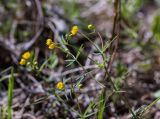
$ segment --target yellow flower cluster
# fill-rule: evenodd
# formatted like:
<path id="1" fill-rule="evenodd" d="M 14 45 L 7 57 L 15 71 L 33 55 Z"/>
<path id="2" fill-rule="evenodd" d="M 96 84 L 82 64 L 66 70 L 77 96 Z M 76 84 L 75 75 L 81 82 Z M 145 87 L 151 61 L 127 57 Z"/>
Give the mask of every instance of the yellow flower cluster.
<path id="1" fill-rule="evenodd" d="M 56 88 L 60 90 L 64 89 L 64 85 L 65 86 L 63 82 L 58 82 L 56 86 Z"/>
<path id="2" fill-rule="evenodd" d="M 51 40 L 53 39 L 48 38 L 46 41 L 46 46 L 47 44 L 48 48 L 52 50 L 53 49 L 56 47 L 55 43 Z M 76 25 L 72 27 L 70 32 L 69 36 L 73 36 L 77 34 L 79 30 L 78 25 L 77 27 Z M 60 81 L 61 82 L 59 82 L 56 84 L 56 88 L 59 90 L 63 90 L 65 88 L 65 84 L 64 83 Z M 90 24 L 87 26 L 89 30 L 93 30 L 94 28 L 95 27 L 91 24 Z"/>
<path id="3" fill-rule="evenodd" d="M 28 51 L 24 53 L 23 52 L 22 57 L 19 63 L 21 65 L 25 65 L 28 59 L 31 57 L 31 53 Z"/>
<path id="4" fill-rule="evenodd" d="M 71 36 L 73 36 L 77 34 L 78 32 L 78 26 L 73 26 L 70 32 L 71 32 Z"/>
<path id="5" fill-rule="evenodd" d="M 50 50 L 53 50 L 54 49 L 56 45 L 55 44 L 51 39 L 47 39 L 46 42 L 46 44 Z"/>

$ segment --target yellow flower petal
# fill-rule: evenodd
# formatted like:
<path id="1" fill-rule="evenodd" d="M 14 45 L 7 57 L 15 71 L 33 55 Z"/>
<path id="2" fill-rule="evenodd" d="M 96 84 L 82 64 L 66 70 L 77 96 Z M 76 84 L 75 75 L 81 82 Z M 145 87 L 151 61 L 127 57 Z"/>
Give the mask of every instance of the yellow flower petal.
<path id="1" fill-rule="evenodd" d="M 31 54 L 28 50 L 27 52 L 25 52 L 22 56 L 23 59 L 27 59 L 26 60 L 30 58 Z"/>
<path id="2" fill-rule="evenodd" d="M 73 26 L 71 30 L 71 35 L 76 35 L 78 32 L 78 26 Z"/>
<path id="3" fill-rule="evenodd" d="M 56 86 L 57 89 L 62 90 L 64 87 L 64 83 L 62 82 L 58 82 Z"/>
<path id="4" fill-rule="evenodd" d="M 22 58 L 19 63 L 21 65 L 25 65 L 26 64 L 26 60 Z"/>
<path id="5" fill-rule="evenodd" d="M 48 46 L 52 44 L 54 42 L 50 39 L 47 39 L 46 41 L 46 45 L 48 45 Z"/>
<path id="6" fill-rule="evenodd" d="M 55 48 L 55 44 L 53 43 L 52 43 L 47 47 L 51 50 L 53 50 Z"/>

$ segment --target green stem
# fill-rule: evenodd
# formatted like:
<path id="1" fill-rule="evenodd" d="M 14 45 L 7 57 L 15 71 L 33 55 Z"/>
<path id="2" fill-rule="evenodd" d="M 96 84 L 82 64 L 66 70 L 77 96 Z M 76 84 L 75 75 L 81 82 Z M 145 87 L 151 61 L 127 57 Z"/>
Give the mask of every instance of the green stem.
<path id="1" fill-rule="evenodd" d="M 155 100 L 144 109 L 143 114 L 149 109 L 156 103 L 160 100 L 160 97 L 159 97 Z"/>

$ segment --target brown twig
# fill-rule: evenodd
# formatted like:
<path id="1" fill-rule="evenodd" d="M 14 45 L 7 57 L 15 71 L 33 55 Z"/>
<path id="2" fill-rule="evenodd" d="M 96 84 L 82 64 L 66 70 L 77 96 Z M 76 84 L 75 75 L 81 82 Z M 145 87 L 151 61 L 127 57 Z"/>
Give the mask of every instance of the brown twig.
<path id="1" fill-rule="evenodd" d="M 98 66 L 96 65 L 91 65 L 89 66 L 84 66 L 83 68 L 81 67 L 76 68 L 62 72 L 63 73 L 57 73 L 47 70 L 45 70 L 41 71 L 45 74 L 49 75 L 53 75 L 55 77 L 63 77 L 69 74 L 71 74 L 79 71 L 83 71 L 85 68 L 85 70 L 98 68 Z"/>
<path id="2" fill-rule="evenodd" d="M 113 52 L 110 59 L 108 67 L 108 71 L 110 72 L 111 71 L 111 67 L 113 63 L 116 53 L 117 49 L 118 49 L 118 45 L 120 37 L 120 0 L 115 0 L 114 7 L 115 14 L 113 26 L 112 34 L 112 38 L 111 38 L 112 40 L 115 36 L 116 38 L 115 42 L 116 40 L 114 47 Z"/>
<path id="3" fill-rule="evenodd" d="M 112 86 L 115 92 L 119 91 L 118 90 L 118 89 L 114 83 L 111 76 L 110 71 L 111 71 L 111 67 L 113 63 L 117 50 L 120 37 L 120 10 L 121 4 L 120 0 L 115 0 L 114 4 L 115 14 L 114 22 L 113 27 L 112 36 L 112 40 L 116 35 L 117 39 L 113 50 L 113 52 L 110 59 L 109 64 L 106 68 L 105 66 L 105 79 L 107 79 L 108 79 Z M 121 95 L 119 95 L 122 100 L 124 101 L 125 105 L 129 110 L 132 114 L 134 118 L 134 119 L 138 119 L 137 118 L 133 111 L 132 110 L 130 105 L 126 97 Z M 106 98 L 106 95 L 104 91 L 104 95 Z M 108 80 L 104 80 L 106 81 Z M 104 57 L 103 58 L 104 60 Z"/>

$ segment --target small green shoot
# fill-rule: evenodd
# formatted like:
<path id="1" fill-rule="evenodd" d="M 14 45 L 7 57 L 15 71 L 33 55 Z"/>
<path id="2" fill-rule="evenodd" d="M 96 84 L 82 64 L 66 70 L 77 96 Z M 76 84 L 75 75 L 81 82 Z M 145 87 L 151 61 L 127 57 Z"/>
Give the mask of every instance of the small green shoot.
<path id="1" fill-rule="evenodd" d="M 8 91 L 8 119 L 12 119 L 12 103 L 13 95 L 14 81 L 14 77 L 13 72 L 14 74 L 14 69 L 12 66 L 11 72 L 11 76 L 9 80 Z"/>

